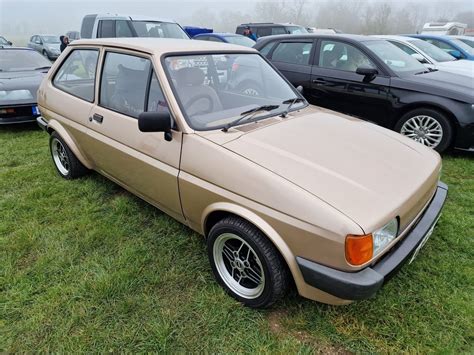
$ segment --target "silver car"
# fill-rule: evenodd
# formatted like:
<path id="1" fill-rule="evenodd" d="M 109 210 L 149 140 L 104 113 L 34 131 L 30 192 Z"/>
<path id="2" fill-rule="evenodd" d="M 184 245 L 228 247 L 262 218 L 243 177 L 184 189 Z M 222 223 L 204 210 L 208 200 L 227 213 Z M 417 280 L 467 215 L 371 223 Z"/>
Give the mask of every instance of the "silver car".
<path id="1" fill-rule="evenodd" d="M 54 60 L 58 58 L 60 54 L 60 41 L 59 36 L 55 35 L 33 35 L 30 39 L 29 44 L 28 42 L 28 47 L 33 49 L 44 55 L 46 57 L 51 60 Z"/>

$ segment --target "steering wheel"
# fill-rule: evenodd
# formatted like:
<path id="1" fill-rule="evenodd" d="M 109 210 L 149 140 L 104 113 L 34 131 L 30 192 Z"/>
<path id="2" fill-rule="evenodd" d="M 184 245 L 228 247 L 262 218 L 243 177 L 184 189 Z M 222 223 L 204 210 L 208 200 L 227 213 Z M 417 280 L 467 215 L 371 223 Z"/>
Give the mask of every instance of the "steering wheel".
<path id="1" fill-rule="evenodd" d="M 197 112 L 192 115 L 198 115 L 205 114 L 213 112 L 214 106 L 214 102 L 211 96 L 207 94 L 199 94 L 194 97 L 187 102 L 184 106 L 186 110 L 189 110 L 194 104 L 200 100 L 205 100 L 207 104 L 207 108 Z"/>

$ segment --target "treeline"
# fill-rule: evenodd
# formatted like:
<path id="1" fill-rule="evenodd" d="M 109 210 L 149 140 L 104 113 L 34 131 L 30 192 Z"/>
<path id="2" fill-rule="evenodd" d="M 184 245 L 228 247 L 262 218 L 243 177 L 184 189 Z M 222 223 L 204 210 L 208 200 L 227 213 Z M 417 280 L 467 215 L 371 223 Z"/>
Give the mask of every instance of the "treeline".
<path id="1" fill-rule="evenodd" d="M 413 1 L 393 1 L 353 0 L 286 0 L 264 1 L 256 1 L 253 10 L 240 10 L 238 4 L 231 9 L 213 11 L 211 7 L 205 7 L 194 12 L 186 22 L 202 26 L 210 26 L 217 30 L 234 32 L 236 24 L 247 22 L 290 22 L 300 24 L 308 27 L 329 28 L 335 28 L 347 33 L 376 34 L 414 33 L 421 30 L 424 23 L 435 21 L 456 21 L 467 23 L 469 27 L 474 27 L 474 11 L 471 6 L 464 6 L 467 1 L 444 1 L 440 2 L 423 0 Z"/>

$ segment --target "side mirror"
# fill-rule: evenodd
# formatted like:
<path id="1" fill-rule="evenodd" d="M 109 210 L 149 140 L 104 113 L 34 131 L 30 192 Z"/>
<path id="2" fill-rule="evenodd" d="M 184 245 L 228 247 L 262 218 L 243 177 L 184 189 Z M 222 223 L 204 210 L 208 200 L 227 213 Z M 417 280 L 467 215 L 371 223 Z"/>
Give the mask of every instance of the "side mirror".
<path id="1" fill-rule="evenodd" d="M 462 53 L 458 50 L 450 50 L 448 53 L 457 59 L 462 59 L 463 57 Z"/>
<path id="2" fill-rule="evenodd" d="M 428 62 L 425 57 L 424 58 L 421 54 L 417 53 L 413 53 L 412 55 L 411 53 L 411 56 L 422 64 L 427 64 Z"/>
<path id="3" fill-rule="evenodd" d="M 164 132 L 164 137 L 166 141 L 172 141 L 171 126 L 171 117 L 169 112 L 144 112 L 139 115 L 138 120 L 138 127 L 141 132 Z"/>
<path id="4" fill-rule="evenodd" d="M 10 41 L 8 41 L 6 42 L 10 45 L 12 45 L 14 44 Z"/>
<path id="5" fill-rule="evenodd" d="M 364 81 L 370 81 L 374 79 L 378 73 L 378 70 L 374 68 L 370 67 L 361 66 L 356 69 L 356 73 L 364 76 Z"/>
<path id="6" fill-rule="evenodd" d="M 296 87 L 296 90 L 301 94 L 303 94 L 304 89 L 303 86 L 299 85 L 300 86 Z"/>

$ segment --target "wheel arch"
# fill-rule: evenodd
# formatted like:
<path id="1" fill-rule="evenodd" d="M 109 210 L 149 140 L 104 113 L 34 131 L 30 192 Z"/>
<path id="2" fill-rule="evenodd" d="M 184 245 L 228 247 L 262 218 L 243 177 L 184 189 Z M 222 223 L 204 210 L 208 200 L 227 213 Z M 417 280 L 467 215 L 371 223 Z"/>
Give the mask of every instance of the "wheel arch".
<path id="1" fill-rule="evenodd" d="M 274 229 L 274 228 L 258 215 L 244 207 L 226 202 L 219 202 L 209 206 L 204 210 L 201 223 L 204 235 L 207 236 L 212 226 L 227 216 L 235 216 L 243 219 L 250 223 L 260 230 L 276 248 L 285 262 L 299 291 L 303 286 L 301 282 L 303 280 L 301 272 L 296 262 L 296 258 L 291 251 L 283 239 Z"/>
<path id="2" fill-rule="evenodd" d="M 85 157 L 79 149 L 75 141 L 67 131 L 58 121 L 54 120 L 50 120 L 46 129 L 50 136 L 53 132 L 57 132 L 59 135 L 65 142 L 80 162 L 88 169 L 92 169 L 93 167 L 92 163 Z"/>

